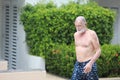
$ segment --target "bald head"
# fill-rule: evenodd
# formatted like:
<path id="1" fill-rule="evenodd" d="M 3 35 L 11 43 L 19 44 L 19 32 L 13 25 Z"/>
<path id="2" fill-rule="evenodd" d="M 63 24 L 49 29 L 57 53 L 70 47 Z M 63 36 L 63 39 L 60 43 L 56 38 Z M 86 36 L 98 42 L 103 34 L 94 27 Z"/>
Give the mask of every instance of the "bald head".
<path id="1" fill-rule="evenodd" d="M 84 26 L 85 25 L 86 25 L 87 22 L 86 21 L 84 17 L 82 16 L 78 16 L 75 20 L 75 22 L 82 22 Z"/>

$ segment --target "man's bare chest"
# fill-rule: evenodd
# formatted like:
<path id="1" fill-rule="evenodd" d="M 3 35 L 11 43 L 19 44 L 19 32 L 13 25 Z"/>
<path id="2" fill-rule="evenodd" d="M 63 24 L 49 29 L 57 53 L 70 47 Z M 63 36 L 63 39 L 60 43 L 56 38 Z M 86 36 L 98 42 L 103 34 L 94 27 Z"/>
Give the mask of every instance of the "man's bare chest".
<path id="1" fill-rule="evenodd" d="M 78 46 L 85 47 L 89 47 L 92 41 L 91 37 L 88 35 L 87 35 L 80 37 L 81 36 L 76 36 L 75 41 L 75 45 Z"/>

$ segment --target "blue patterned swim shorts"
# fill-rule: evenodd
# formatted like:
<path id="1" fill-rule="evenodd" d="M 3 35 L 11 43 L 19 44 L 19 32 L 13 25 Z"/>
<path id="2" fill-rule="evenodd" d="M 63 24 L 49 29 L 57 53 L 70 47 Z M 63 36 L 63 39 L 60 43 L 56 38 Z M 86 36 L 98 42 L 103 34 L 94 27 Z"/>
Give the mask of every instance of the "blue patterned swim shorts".
<path id="1" fill-rule="evenodd" d="M 91 60 L 84 62 L 78 62 L 77 60 L 74 66 L 74 69 L 71 80 L 98 80 L 97 69 L 97 64 L 95 63 L 93 64 L 91 72 L 87 73 L 82 72 L 85 70 L 83 70 L 84 66 Z"/>

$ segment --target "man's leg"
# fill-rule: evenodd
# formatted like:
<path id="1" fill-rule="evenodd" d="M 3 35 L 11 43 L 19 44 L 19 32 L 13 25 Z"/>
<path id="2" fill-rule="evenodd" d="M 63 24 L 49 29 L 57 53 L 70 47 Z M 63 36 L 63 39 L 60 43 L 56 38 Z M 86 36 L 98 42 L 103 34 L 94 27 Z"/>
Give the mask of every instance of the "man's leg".
<path id="1" fill-rule="evenodd" d="M 84 75 L 83 73 L 83 70 L 82 63 L 80 63 L 76 61 L 74 68 L 74 69 L 71 80 L 84 80 L 82 79 Z"/>

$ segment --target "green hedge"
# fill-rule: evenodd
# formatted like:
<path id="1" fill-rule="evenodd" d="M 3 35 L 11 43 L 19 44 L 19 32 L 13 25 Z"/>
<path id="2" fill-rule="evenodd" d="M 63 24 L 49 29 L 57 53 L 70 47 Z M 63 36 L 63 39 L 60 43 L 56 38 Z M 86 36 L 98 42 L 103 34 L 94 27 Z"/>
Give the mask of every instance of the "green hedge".
<path id="1" fill-rule="evenodd" d="M 113 35 L 113 26 L 114 16 L 114 12 L 108 9 L 103 8 L 94 3 L 90 3 L 86 5 L 82 5 L 74 3 L 75 2 L 70 2 L 66 5 L 63 5 L 59 7 L 56 7 L 56 5 L 52 3 L 54 2 L 51 2 L 47 3 L 39 3 L 33 6 L 29 4 L 24 7 L 21 14 L 21 20 L 23 23 L 26 34 L 27 35 L 26 38 L 27 43 L 30 49 L 30 54 L 39 56 L 44 57 L 45 57 L 45 54 L 49 54 L 46 52 L 51 48 L 51 44 L 56 43 L 69 45 L 75 42 L 74 41 L 73 35 L 75 31 L 74 22 L 75 18 L 80 15 L 85 16 L 86 19 L 88 23 L 88 28 L 92 29 L 96 31 L 100 40 L 101 45 L 105 43 L 110 43 Z"/>
<path id="2" fill-rule="evenodd" d="M 51 49 L 47 52 L 50 54 L 46 55 L 46 67 L 48 72 L 64 77 L 69 78 L 71 77 L 75 61 L 76 61 L 75 52 L 74 53 L 75 49 L 74 51 L 75 48 L 73 44 L 68 46 L 69 45 L 62 44 L 58 44 L 60 45 L 53 45 L 52 49 Z M 105 77 L 120 76 L 120 46 L 116 45 L 106 45 L 108 44 L 104 45 L 101 47 L 102 51 L 101 55 L 97 61 L 97 64 L 99 77 Z"/>
<path id="3" fill-rule="evenodd" d="M 98 59 L 97 64 L 98 62 L 99 75 L 102 77 L 106 77 L 111 76 L 109 77 L 115 76 L 119 76 L 120 78 L 120 45 L 110 45 L 104 44 L 106 45 L 103 45 L 101 49 L 102 49 L 102 53 L 101 54 L 100 59 Z"/>
<path id="4" fill-rule="evenodd" d="M 73 44 L 69 46 L 65 44 L 56 44 L 58 45 L 55 44 L 50 50 L 49 48 L 48 54 L 46 56 L 46 68 L 47 72 L 48 72 L 64 77 L 70 77 L 72 73 L 74 64 L 76 60 L 75 57 L 76 59 L 75 54 L 75 49 Z"/>

